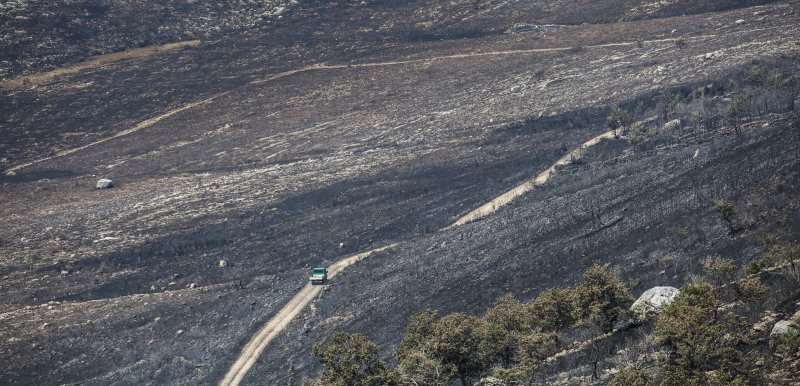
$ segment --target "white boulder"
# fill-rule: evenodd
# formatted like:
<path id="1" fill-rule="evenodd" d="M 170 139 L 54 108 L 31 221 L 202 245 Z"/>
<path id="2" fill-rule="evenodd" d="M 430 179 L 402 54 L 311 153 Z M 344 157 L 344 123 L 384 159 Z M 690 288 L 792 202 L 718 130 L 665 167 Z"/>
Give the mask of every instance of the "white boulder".
<path id="1" fill-rule="evenodd" d="M 675 130 L 681 127 L 681 123 L 682 123 L 680 119 L 676 119 L 668 122 L 663 126 L 666 131 L 670 131 Z"/>
<path id="2" fill-rule="evenodd" d="M 658 286 L 650 289 L 644 292 L 633 304 L 630 309 L 634 316 L 634 318 L 640 321 L 645 319 L 649 314 L 656 313 L 663 307 L 671 303 L 679 293 L 679 289 L 667 286 Z"/>
<path id="3" fill-rule="evenodd" d="M 96 185 L 96 189 L 107 189 L 113 187 L 113 183 L 112 180 L 108 179 L 101 179 L 99 180 L 98 180 Z"/>
<path id="4" fill-rule="evenodd" d="M 797 323 L 787 320 L 781 320 L 775 324 L 770 334 L 770 338 L 774 338 L 792 333 L 800 333 L 800 327 Z"/>

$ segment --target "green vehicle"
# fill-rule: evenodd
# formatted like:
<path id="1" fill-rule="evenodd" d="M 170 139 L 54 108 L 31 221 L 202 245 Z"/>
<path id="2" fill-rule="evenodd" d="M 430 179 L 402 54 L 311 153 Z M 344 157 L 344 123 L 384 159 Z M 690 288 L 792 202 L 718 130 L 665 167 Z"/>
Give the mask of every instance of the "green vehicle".
<path id="1" fill-rule="evenodd" d="M 312 270 L 310 278 L 309 278 L 312 285 L 316 285 L 318 284 L 323 285 L 327 283 L 328 276 L 327 269 L 323 267 L 317 267 Z"/>

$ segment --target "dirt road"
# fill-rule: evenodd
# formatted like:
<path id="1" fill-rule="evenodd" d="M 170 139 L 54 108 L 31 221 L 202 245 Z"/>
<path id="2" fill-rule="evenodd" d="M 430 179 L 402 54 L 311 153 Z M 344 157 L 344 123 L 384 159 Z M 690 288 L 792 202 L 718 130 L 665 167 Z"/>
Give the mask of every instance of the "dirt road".
<path id="1" fill-rule="evenodd" d="M 367 68 L 431 63 L 436 61 L 496 56 L 521 55 L 541 53 L 571 51 L 577 47 L 556 47 L 462 53 L 407 60 L 349 64 L 335 64 L 319 63 L 296 69 L 273 74 L 265 78 L 251 81 L 249 85 L 258 85 L 266 83 L 282 78 L 306 72 L 321 70 L 330 70 L 352 68 Z M 76 152 L 140 130 L 149 127 L 166 118 L 181 112 L 203 105 L 232 92 L 227 91 L 202 100 L 192 102 L 139 123 L 133 127 L 121 131 L 109 137 L 74 148 L 60 151 L 52 155 L 13 166 L 5 170 L 6 175 L 12 175 L 21 169 L 49 160 Z M 677 38 L 667 38 L 633 42 L 622 42 L 583 46 L 582 49 L 593 49 L 632 46 L 640 44 L 674 43 Z M 716 35 L 701 35 L 685 38 L 686 41 L 694 41 L 716 37 Z M 756 29 L 744 32 L 758 31 L 762 29 Z M 51 79 L 57 75 L 48 75 Z M 80 67 L 77 71 L 85 67 Z"/>
<path id="2" fill-rule="evenodd" d="M 252 337 L 220 383 L 221 386 L 237 386 L 258 358 L 269 342 L 285 329 L 294 318 L 322 291 L 323 286 L 315 286 L 308 283 L 270 320 Z M 461 225 L 484 218 L 519 197 L 548 181 L 555 171 L 556 166 L 568 165 L 577 160 L 584 154 L 585 150 L 605 139 L 615 138 L 616 130 L 610 130 L 594 137 L 583 143 L 579 147 L 562 157 L 547 169 L 535 177 L 499 196 L 478 208 L 461 217 L 445 229 Z M 397 242 L 389 245 L 346 257 L 329 266 L 329 278 L 332 278 L 347 267 L 356 263 L 374 253 L 390 249 L 398 245 Z"/>
<path id="3" fill-rule="evenodd" d="M 238 385 L 249 370 L 253 365 L 269 342 L 273 340 L 325 287 L 308 283 L 269 321 L 251 338 L 225 376 L 220 382 L 220 385 Z M 375 253 L 395 247 L 397 243 L 389 245 L 346 257 L 328 267 L 329 278 L 333 278 L 347 267 Z"/>

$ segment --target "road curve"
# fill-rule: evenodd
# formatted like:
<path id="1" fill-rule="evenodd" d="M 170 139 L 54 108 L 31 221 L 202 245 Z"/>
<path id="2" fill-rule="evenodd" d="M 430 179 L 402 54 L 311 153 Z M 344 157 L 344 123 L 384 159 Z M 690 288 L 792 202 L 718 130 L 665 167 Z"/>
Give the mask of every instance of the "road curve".
<path id="1" fill-rule="evenodd" d="M 270 320 L 256 333 L 244 347 L 236 360 L 219 384 L 223 386 L 233 386 L 238 385 L 249 370 L 253 365 L 269 342 L 285 329 L 288 325 L 322 290 L 325 286 L 315 285 L 308 283 Z M 329 278 L 332 278 L 349 266 L 374 253 L 386 250 L 395 247 L 397 243 L 388 245 L 346 257 L 328 267 Z"/>
<path id="2" fill-rule="evenodd" d="M 238 386 L 246 374 L 258 358 L 269 342 L 285 329 L 288 325 L 321 291 L 324 286 L 315 286 L 308 283 L 271 319 L 251 338 L 225 376 L 220 382 L 219 386 Z M 557 166 L 568 165 L 580 158 L 588 148 L 595 145 L 604 139 L 615 138 L 616 130 L 610 130 L 594 137 L 583 143 L 577 148 L 562 157 L 547 169 L 533 178 L 493 199 L 487 203 L 459 218 L 445 229 L 465 224 L 485 217 L 493 213 L 498 209 L 549 180 Z M 347 267 L 367 257 L 373 253 L 382 251 L 395 247 L 399 243 L 395 243 L 346 257 L 336 262 L 329 267 L 329 278 L 332 278 Z"/>

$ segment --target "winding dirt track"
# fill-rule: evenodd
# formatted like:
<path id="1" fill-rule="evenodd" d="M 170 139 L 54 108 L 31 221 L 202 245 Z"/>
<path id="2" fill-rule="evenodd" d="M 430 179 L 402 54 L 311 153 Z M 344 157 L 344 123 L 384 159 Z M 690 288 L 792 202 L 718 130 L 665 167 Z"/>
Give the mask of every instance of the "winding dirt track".
<path id="1" fill-rule="evenodd" d="M 255 362 L 269 342 L 285 329 L 288 325 L 325 287 L 308 283 L 269 321 L 252 337 L 220 383 L 220 385 L 238 385 Z M 332 278 L 349 266 L 374 253 L 380 252 L 395 247 L 397 243 L 389 245 L 346 257 L 328 267 L 329 278 Z"/>
<path id="2" fill-rule="evenodd" d="M 244 347 L 234 363 L 219 384 L 234 386 L 238 385 L 266 347 L 322 290 L 324 286 L 314 286 L 309 283 L 304 286 L 287 304 L 254 335 Z M 548 181 L 557 166 L 568 165 L 581 157 L 585 150 L 604 139 L 615 137 L 615 130 L 602 133 L 583 143 L 577 148 L 556 161 L 553 165 L 533 178 L 500 195 L 483 205 L 461 217 L 444 229 L 455 227 L 484 218 L 523 195 Z M 274 74 L 263 79 L 252 81 L 251 85 L 259 85 L 281 78 L 310 71 L 336 69 L 390 66 L 432 62 L 443 60 L 493 56 L 517 55 L 548 52 L 569 51 L 576 47 L 558 47 L 455 54 L 411 60 L 348 64 L 317 64 L 289 71 Z M 35 164 L 82 150 L 101 143 L 145 129 L 164 119 L 189 109 L 205 104 L 232 92 L 227 91 L 202 100 L 196 101 L 154 117 L 106 138 L 75 148 L 62 151 L 52 155 L 14 166 L 5 171 L 9 174 Z M 375 253 L 395 247 L 400 243 L 395 243 L 343 258 L 329 267 L 329 277 L 332 278 L 349 266 Z M 583 49 L 628 46 L 636 44 L 635 42 L 621 42 L 586 46 Z M 646 44 L 672 42 L 677 39 L 669 38 L 642 42 Z M 686 38 L 688 40 L 698 40 L 712 38 L 717 35 L 703 35 Z"/>
<path id="3" fill-rule="evenodd" d="M 272 339 L 285 329 L 289 324 L 322 290 L 323 286 L 315 286 L 308 283 L 271 319 L 254 335 L 246 345 L 219 385 L 224 386 L 238 386 L 246 374 Z M 594 137 L 558 160 L 547 169 L 533 178 L 493 199 L 487 203 L 459 218 L 445 229 L 465 224 L 485 217 L 519 197 L 548 181 L 554 173 L 557 166 L 568 165 L 580 158 L 587 149 L 603 140 L 615 137 L 615 130 L 610 130 Z M 400 243 L 395 243 L 346 257 L 329 266 L 329 278 L 332 278 L 347 267 L 356 263 L 374 253 L 390 249 L 396 246 Z"/>
<path id="4" fill-rule="evenodd" d="M 319 63 L 296 69 L 274 74 L 262 79 L 251 81 L 249 85 L 259 85 L 289 76 L 310 71 L 352 68 L 362 68 L 392 66 L 434 62 L 443 60 L 498 56 L 519 55 L 541 53 L 570 51 L 579 47 L 568 47 L 537 48 L 527 49 L 476 52 L 472 52 L 398 61 L 345 64 L 333 64 Z M 12 175 L 24 168 L 59 157 L 70 154 L 149 127 L 166 118 L 189 109 L 206 104 L 220 97 L 228 94 L 233 91 L 226 91 L 202 100 L 189 103 L 185 105 L 139 123 L 133 127 L 123 130 L 109 137 L 74 148 L 60 151 L 52 155 L 13 166 L 5 170 L 5 174 Z M 631 46 L 638 44 L 674 43 L 677 38 L 666 38 L 634 42 L 621 42 L 582 46 L 583 49 L 605 48 Z M 692 41 L 712 38 L 718 35 L 700 35 L 686 38 L 683 40 Z M 760 28 L 741 32 L 751 32 L 771 28 Z M 57 75 L 53 75 L 47 79 L 53 78 Z M 79 70 L 85 68 L 79 66 Z"/>

